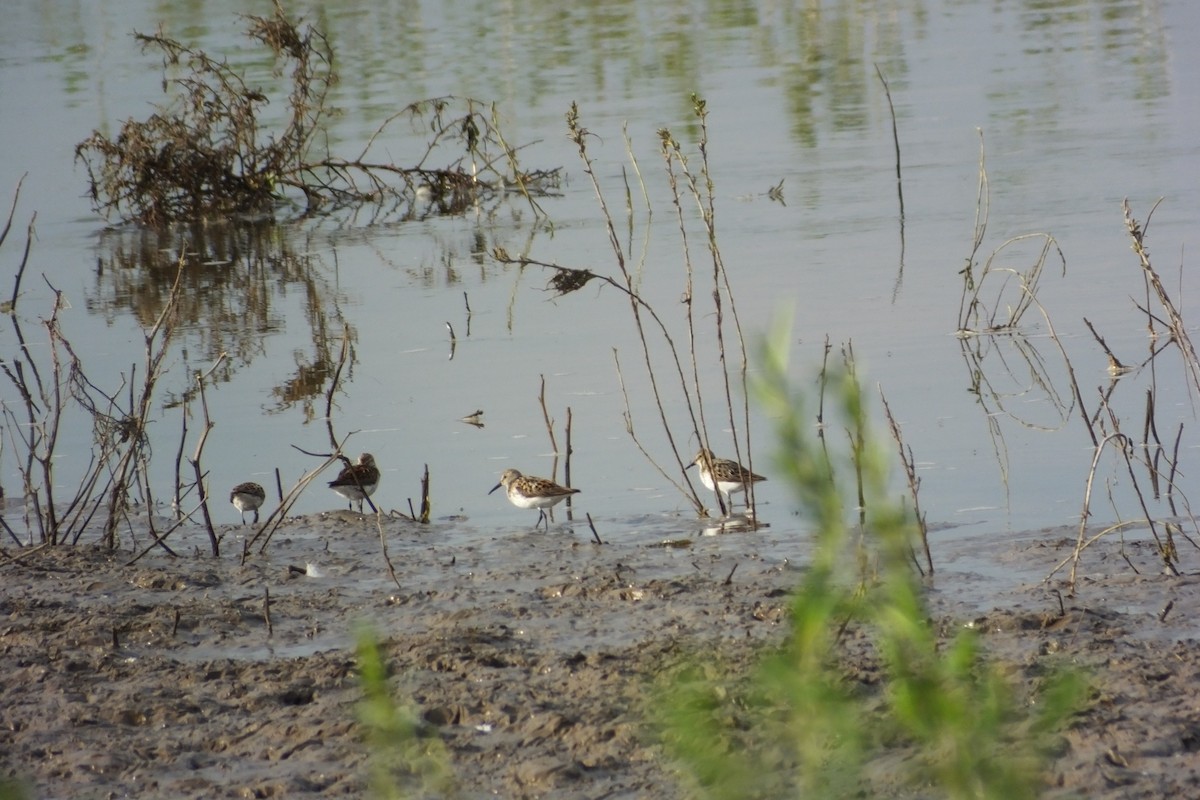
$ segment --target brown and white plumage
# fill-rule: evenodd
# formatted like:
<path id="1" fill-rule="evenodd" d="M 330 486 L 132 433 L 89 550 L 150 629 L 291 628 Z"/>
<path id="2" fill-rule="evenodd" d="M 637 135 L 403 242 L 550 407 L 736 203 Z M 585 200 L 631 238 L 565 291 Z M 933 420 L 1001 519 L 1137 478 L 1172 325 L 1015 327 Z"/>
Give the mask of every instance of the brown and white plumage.
<path id="1" fill-rule="evenodd" d="M 373 456 L 369 453 L 362 453 L 355 464 L 345 467 L 339 474 L 335 480 L 329 482 L 329 487 L 349 501 L 352 509 L 354 500 L 358 502 L 358 508 L 361 513 L 363 501 L 375 491 L 380 479 L 380 471 L 377 467 Z"/>
<path id="2" fill-rule="evenodd" d="M 230 501 L 241 513 L 242 524 L 245 525 L 245 511 L 254 511 L 254 524 L 259 523 L 259 514 L 258 510 L 264 503 L 266 496 L 265 490 L 260 484 L 253 482 L 244 482 L 234 487 L 231 492 Z"/>
<path id="3" fill-rule="evenodd" d="M 548 528 L 548 519 L 545 511 L 580 490 L 561 486 L 548 479 L 524 475 L 516 469 L 509 468 L 503 472 L 498 483 L 488 492 L 491 494 L 503 486 L 510 502 L 518 508 L 538 508 L 539 518 L 535 528 L 545 519 Z"/>
<path id="4" fill-rule="evenodd" d="M 701 449 L 689 467 L 698 465 L 700 480 L 707 489 L 719 491 L 728 502 L 732 493 L 745 492 L 747 484 L 765 480 L 765 477 L 752 472 L 735 461 L 717 457 L 709 450 Z"/>

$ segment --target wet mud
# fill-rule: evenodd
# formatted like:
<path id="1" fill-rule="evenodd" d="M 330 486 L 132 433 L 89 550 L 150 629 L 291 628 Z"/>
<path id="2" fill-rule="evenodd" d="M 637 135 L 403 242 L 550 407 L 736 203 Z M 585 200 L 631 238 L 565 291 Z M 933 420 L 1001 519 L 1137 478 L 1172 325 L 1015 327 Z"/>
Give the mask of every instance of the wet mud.
<path id="1" fill-rule="evenodd" d="M 360 686 L 354 649 L 356 632 L 366 623 L 380 638 L 395 696 L 419 718 L 420 735 L 443 743 L 458 797 L 675 798 L 685 793 L 646 724 L 653 675 L 700 650 L 748 667 L 762 647 L 782 639 L 790 590 L 800 580 L 802 566 L 758 554 L 751 532 L 665 541 L 659 535 L 597 546 L 584 529 L 479 536 L 456 544 L 438 527 L 388 522 L 386 538 L 397 581 L 388 576 L 374 523 L 348 514 L 300 519 L 278 534 L 267 555 L 240 562 L 236 529 L 227 532 L 221 559 L 194 552 L 176 559 L 155 551 L 130 565 L 136 548 L 113 553 L 87 546 L 2 551 L 0 562 L 0 772 L 18 777 L 35 797 L 154 798 L 365 796 L 371 758 L 359 721 Z M 1074 597 L 1039 581 L 1069 550 L 1070 540 L 1047 532 L 995 543 L 982 558 L 1007 574 L 1005 579 L 950 568 L 930 584 L 930 612 L 948 634 L 964 624 L 980 629 L 990 657 L 1004 661 L 1016 681 L 1034 681 L 1050 662 L 1083 666 L 1092 685 L 1090 703 L 1065 732 L 1046 779 L 1046 797 L 1137 798 L 1200 796 L 1200 654 L 1196 641 L 1200 577 L 1160 575 L 1151 546 L 1104 544 L 1087 553 Z M 868 648 L 847 647 L 847 676 L 869 687 L 878 683 L 878 666 Z"/>

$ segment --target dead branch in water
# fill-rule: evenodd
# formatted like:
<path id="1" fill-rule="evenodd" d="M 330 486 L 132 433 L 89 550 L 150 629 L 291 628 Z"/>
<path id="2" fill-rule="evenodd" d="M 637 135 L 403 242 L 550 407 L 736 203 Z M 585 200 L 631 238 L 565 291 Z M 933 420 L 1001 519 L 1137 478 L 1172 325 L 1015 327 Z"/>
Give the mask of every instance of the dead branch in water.
<path id="1" fill-rule="evenodd" d="M 126 120 L 113 139 L 98 131 L 75 146 L 75 158 L 86 166 L 94 208 L 107 217 L 157 226 L 177 220 L 224 216 L 270 216 L 285 202 L 305 213 L 365 205 L 387 208 L 403 217 L 434 213 L 455 214 L 514 189 L 525 197 L 538 218 L 545 216 L 535 200 L 558 190 L 559 169 L 523 171 L 518 164 L 517 150 L 506 142 L 491 104 L 448 95 L 411 103 L 384 120 L 358 154 L 349 158 L 330 153 L 325 119 L 333 113 L 327 98 L 336 81 L 333 47 L 320 29 L 291 21 L 278 2 L 270 17 L 247 15 L 247 38 L 269 50 L 276 65 L 275 76 L 290 79 L 290 91 L 274 104 L 287 110 L 283 130 L 265 130 L 260 119 L 271 98 L 266 90 L 247 84 L 244 75 L 228 62 L 159 32 L 133 35 L 143 49 L 161 53 L 165 88 L 174 92 L 172 99 L 144 121 Z M 372 157 L 373 146 L 401 119 L 432 134 L 424 154 L 415 165 L 406 167 Z M 443 167 L 427 164 L 435 156 L 449 159 Z"/>

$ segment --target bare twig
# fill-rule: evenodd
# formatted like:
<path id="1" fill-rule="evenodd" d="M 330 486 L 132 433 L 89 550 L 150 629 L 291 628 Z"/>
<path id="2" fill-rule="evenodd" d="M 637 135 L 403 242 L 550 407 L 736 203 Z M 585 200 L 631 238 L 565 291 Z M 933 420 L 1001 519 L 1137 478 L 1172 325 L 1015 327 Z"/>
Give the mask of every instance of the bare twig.
<path id="1" fill-rule="evenodd" d="M 881 387 L 878 387 L 881 400 L 892 436 L 897 445 L 901 462 L 904 469 L 913 503 L 914 516 L 924 553 L 926 566 L 929 576 L 934 573 L 925 515 L 921 510 L 919 500 L 920 479 L 916 473 L 916 464 L 911 447 L 904 444 L 900 427 L 894 417 Z M 918 562 L 917 566 L 920 571 L 920 566 Z M 914 553 L 914 563 L 916 558 Z"/>
<path id="2" fill-rule="evenodd" d="M 430 477 L 428 464 L 425 464 L 421 484 L 421 500 L 420 513 L 418 521 L 424 523 L 429 523 L 431 514 Z"/>
<path id="3" fill-rule="evenodd" d="M 227 357 L 223 352 L 206 373 L 196 373 L 196 382 L 201 401 L 204 423 L 194 454 L 189 460 L 194 470 L 199 498 L 199 504 L 205 523 L 205 527 L 209 537 L 213 557 L 219 557 L 219 540 L 215 532 L 208 504 L 208 496 L 200 463 L 203 450 L 209 434 L 214 426 L 208 410 L 205 388 L 205 382 Z"/>

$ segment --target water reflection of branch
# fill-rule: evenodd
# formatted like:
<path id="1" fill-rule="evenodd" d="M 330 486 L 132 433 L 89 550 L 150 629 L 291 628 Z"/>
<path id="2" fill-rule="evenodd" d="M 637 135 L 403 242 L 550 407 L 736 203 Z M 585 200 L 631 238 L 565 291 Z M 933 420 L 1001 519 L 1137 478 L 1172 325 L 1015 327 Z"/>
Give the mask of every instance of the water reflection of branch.
<path id="1" fill-rule="evenodd" d="M 275 305 L 297 284 L 306 300 L 304 317 L 310 329 L 311 352 L 297 352 L 295 373 L 271 390 L 277 404 L 268 413 L 303 404 L 308 419 L 317 417 L 313 403 L 323 392 L 334 362 L 333 341 L 328 332 L 344 327 L 335 288 L 302 242 L 298 248 L 275 225 L 251 223 L 234 225 L 205 225 L 168 229 L 124 229 L 106 234 L 92 292 L 87 300 L 90 309 L 110 319 L 129 312 L 145 326 L 158 315 L 168 298 L 176 271 L 167 268 L 178 262 L 183 270 L 181 292 L 176 311 L 181 338 L 185 336 L 187 349 L 212 362 L 225 352 L 229 354 L 212 380 L 226 383 L 243 367 L 251 365 L 264 351 L 264 333 L 279 329 L 281 316 Z M 168 406 L 187 400 L 186 396 L 168 402 Z"/>
<path id="2" fill-rule="evenodd" d="M 1025 428 L 1044 431 L 1058 430 L 1064 425 L 1075 405 L 1074 398 L 1064 398 L 1056 388 L 1043 357 L 1036 347 L 1022 334 L 1014 332 L 1004 335 L 960 337 L 960 346 L 969 379 L 968 391 L 975 396 L 984 414 L 1004 485 L 1008 486 L 1008 450 L 999 417 L 1006 416 Z M 1035 407 L 1028 403 L 1031 395 L 1041 396 L 1057 414 L 1053 424 L 1033 420 L 1018 412 L 1012 401 L 1020 398 L 1023 408 Z M 1002 344 L 1010 345 L 1011 353 L 1005 353 Z M 1009 386 L 1002 386 L 1001 381 L 1010 382 Z"/>
<path id="3" fill-rule="evenodd" d="M 883 86 L 890 114 L 895 152 L 899 214 L 899 233 L 900 239 L 899 266 L 894 286 L 892 299 L 894 304 L 898 296 L 902 285 L 904 270 L 905 240 L 905 217 L 901 167 L 901 154 L 895 110 L 888 82 L 879 65 L 875 64 L 876 73 Z"/>

